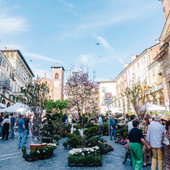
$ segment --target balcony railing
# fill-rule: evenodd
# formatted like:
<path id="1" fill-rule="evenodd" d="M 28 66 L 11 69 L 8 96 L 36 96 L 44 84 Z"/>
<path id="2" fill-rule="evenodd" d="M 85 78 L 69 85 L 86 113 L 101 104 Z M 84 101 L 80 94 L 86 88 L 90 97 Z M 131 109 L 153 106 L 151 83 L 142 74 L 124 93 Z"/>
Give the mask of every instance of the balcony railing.
<path id="1" fill-rule="evenodd" d="M 10 81 L 6 80 L 7 81 L 0 81 L 0 88 L 5 89 L 11 91 L 12 91 L 12 88 L 10 86 Z"/>

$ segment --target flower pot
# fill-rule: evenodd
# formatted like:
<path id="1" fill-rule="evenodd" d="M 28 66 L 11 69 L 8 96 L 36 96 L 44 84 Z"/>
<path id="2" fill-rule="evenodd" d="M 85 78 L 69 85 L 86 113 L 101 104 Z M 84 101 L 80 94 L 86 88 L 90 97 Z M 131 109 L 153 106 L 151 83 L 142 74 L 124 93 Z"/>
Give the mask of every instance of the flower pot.
<path id="1" fill-rule="evenodd" d="M 46 146 L 48 144 L 44 143 L 46 144 L 30 144 L 30 149 L 33 150 L 36 148 L 42 148 Z"/>

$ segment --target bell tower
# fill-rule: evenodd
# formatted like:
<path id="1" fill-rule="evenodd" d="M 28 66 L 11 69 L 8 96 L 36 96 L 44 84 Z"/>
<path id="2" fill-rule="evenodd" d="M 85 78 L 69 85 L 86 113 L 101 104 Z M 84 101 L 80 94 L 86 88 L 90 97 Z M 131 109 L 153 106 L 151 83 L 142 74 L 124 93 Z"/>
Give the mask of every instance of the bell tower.
<path id="1" fill-rule="evenodd" d="M 64 67 L 60 66 L 53 66 L 52 68 L 51 66 L 52 72 L 52 98 L 54 101 L 57 100 L 63 100 L 64 98 L 64 92 L 63 94 L 64 86 L 64 71 L 65 71 Z"/>

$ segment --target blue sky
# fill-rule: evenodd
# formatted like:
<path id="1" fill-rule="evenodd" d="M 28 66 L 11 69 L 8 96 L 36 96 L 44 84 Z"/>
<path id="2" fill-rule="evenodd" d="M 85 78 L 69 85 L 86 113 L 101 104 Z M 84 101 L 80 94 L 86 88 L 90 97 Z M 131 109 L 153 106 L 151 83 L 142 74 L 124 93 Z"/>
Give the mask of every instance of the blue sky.
<path id="1" fill-rule="evenodd" d="M 130 62 L 131 55 L 135 54 L 139 54 L 145 49 L 155 44 L 155 40 L 159 38 L 164 24 L 164 20 L 161 1 L 155 0 L 47 0 L 0 0 L 0 46 L 1 50 L 5 46 L 9 49 L 19 49 L 22 53 L 35 74 L 36 75 L 43 76 L 46 71 L 49 78 L 50 76 L 51 66 L 56 66 L 60 65 L 65 67 L 66 71 L 66 76 L 69 75 L 69 70 L 77 69 L 81 67 L 85 70 L 88 70 L 91 76 L 94 70 L 96 73 L 96 81 L 113 79 L 123 68 L 123 62 Z M 96 45 L 96 41 L 100 43 L 100 45 Z"/>

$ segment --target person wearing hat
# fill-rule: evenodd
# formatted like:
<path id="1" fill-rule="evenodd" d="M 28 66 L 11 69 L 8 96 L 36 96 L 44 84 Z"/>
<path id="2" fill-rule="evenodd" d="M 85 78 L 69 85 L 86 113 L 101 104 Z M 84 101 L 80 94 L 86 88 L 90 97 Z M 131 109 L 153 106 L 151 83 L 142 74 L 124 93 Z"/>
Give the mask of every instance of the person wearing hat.
<path id="1" fill-rule="evenodd" d="M 161 118 L 161 122 L 164 127 L 166 127 L 166 125 L 169 119 L 167 116 L 165 116 Z"/>
<path id="2" fill-rule="evenodd" d="M 165 128 L 160 122 L 161 120 L 159 116 L 156 116 L 154 122 L 153 122 L 149 125 L 146 137 L 146 141 L 150 144 L 152 151 L 152 161 L 151 170 L 155 170 L 156 168 L 157 162 L 158 160 L 158 168 L 159 170 L 163 170 L 163 152 L 162 137 L 164 130 L 165 132 Z"/>

